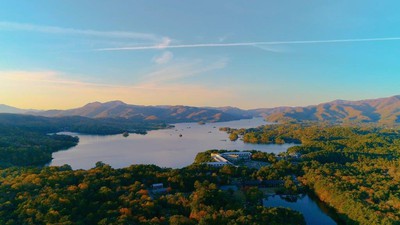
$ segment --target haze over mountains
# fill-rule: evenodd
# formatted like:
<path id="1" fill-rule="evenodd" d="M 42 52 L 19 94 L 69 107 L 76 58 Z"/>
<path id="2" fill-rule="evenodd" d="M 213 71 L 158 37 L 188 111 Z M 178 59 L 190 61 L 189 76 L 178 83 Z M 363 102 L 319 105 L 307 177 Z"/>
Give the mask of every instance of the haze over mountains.
<path id="1" fill-rule="evenodd" d="M 272 113 L 267 116 L 268 121 L 280 121 L 284 120 L 305 121 L 321 121 L 344 122 L 356 121 L 357 122 L 375 122 L 388 124 L 391 123 L 400 123 L 400 95 L 392 96 L 393 97 L 355 101 L 338 100 L 313 106 L 288 108 L 280 112 Z"/>
<path id="2" fill-rule="evenodd" d="M 0 112 L 3 113 L 12 113 L 19 114 L 26 113 L 30 110 L 25 110 L 10 106 L 2 104 L 0 104 Z"/>
<path id="3" fill-rule="evenodd" d="M 92 118 L 122 118 L 131 119 L 154 120 L 159 120 L 171 122 L 188 122 L 199 121 L 210 122 L 234 120 L 252 117 L 249 115 L 241 115 L 226 113 L 217 109 L 186 106 L 150 106 L 130 105 L 120 101 L 112 101 L 104 103 L 96 102 L 90 103 L 82 107 L 68 110 L 52 110 L 39 112 L 34 114 L 49 117 L 80 116 Z"/>
<path id="4" fill-rule="evenodd" d="M 91 118 L 115 118 L 138 119 L 150 121 L 157 120 L 172 122 L 188 122 L 203 121 L 208 122 L 225 121 L 249 118 L 255 116 L 263 116 L 269 121 L 304 121 L 361 122 L 394 123 L 400 123 L 400 95 L 392 96 L 393 97 L 355 101 L 338 100 L 311 106 L 301 107 L 287 107 L 265 108 L 246 110 L 233 107 L 203 107 L 181 106 L 152 106 L 130 105 L 120 101 L 113 101 L 104 103 L 96 102 L 90 103 L 82 107 L 68 110 L 58 110 L 36 111 L 19 109 L 14 107 L 4 105 L 0 105 L 0 112 L 5 113 L 30 114 L 51 117 L 79 116 Z"/>

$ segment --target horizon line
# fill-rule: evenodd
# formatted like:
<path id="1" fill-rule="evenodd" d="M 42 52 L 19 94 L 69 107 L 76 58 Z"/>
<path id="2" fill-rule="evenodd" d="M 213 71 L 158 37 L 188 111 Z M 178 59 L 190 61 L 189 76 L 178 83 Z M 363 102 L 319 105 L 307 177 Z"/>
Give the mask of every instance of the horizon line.
<path id="1" fill-rule="evenodd" d="M 106 101 L 94 100 L 86 103 L 80 106 L 76 106 L 71 108 L 56 109 L 56 108 L 41 109 L 33 108 L 21 108 L 17 106 L 12 105 L 3 103 L 0 103 L 0 106 L 6 106 L 21 110 L 35 110 L 39 111 L 62 110 L 67 110 L 81 108 L 89 104 L 96 103 L 104 104 L 112 102 L 120 102 L 127 105 L 134 106 L 156 107 L 175 106 L 193 107 L 200 108 L 223 108 L 227 107 L 238 108 L 238 109 L 248 111 L 248 110 L 269 109 L 281 108 L 283 107 L 292 108 L 316 106 L 321 104 L 332 103 L 330 102 L 341 101 L 351 102 L 368 101 L 377 100 L 391 98 L 396 97 L 400 97 L 400 94 L 396 94 L 390 96 L 370 98 L 350 100 L 343 99 L 339 99 L 327 100 L 324 102 L 315 103 L 307 105 L 285 105 L 265 107 L 249 108 L 242 108 L 238 106 L 227 105 L 221 106 L 200 105 L 180 104 L 142 104 L 140 105 L 121 100 L 112 100 Z"/>

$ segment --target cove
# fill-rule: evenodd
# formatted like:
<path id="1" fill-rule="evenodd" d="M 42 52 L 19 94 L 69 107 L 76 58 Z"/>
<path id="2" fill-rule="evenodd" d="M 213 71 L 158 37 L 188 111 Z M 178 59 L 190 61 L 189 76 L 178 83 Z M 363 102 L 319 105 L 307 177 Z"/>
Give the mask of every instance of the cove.
<path id="1" fill-rule="evenodd" d="M 280 195 L 271 195 L 263 200 L 263 205 L 266 207 L 285 207 L 300 212 L 304 216 L 307 225 L 344 225 L 344 222 L 342 222 L 336 212 L 321 201 L 315 196 L 311 194 L 304 194 L 298 196 L 294 201 L 286 199 Z"/>

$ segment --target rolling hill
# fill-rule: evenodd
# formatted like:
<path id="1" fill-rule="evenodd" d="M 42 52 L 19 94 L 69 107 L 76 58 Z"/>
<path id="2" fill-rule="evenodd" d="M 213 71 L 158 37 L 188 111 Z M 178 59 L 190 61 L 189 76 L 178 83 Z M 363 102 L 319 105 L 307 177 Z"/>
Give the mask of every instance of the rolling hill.
<path id="1" fill-rule="evenodd" d="M 13 128 L 31 132 L 38 132 L 44 134 L 63 132 L 72 132 L 90 134 L 106 135 L 113 134 L 120 134 L 126 131 L 133 133 L 138 133 L 142 134 L 149 130 L 159 129 L 167 127 L 168 125 L 161 121 L 148 121 L 132 119 L 118 118 L 91 118 L 79 116 L 52 117 L 18 114 L 0 113 L 0 128 Z"/>
<path id="2" fill-rule="evenodd" d="M 211 122 L 235 120 L 246 118 L 250 118 L 252 116 L 248 115 L 230 114 L 217 109 L 186 106 L 148 106 L 130 105 L 120 101 L 112 101 L 104 103 L 96 102 L 90 103 L 82 107 L 68 110 L 52 110 L 35 113 L 37 115 L 49 117 L 79 116 L 91 118 L 114 118 L 137 119 L 152 121 L 166 121 L 170 123 L 173 122 L 194 122 L 198 121 Z"/>
<path id="3" fill-rule="evenodd" d="M 25 110 L 14 107 L 3 104 L 0 104 L 0 112 L 3 113 L 11 113 L 20 114 L 25 113 L 28 111 L 26 110 Z"/>
<path id="4" fill-rule="evenodd" d="M 234 107 L 196 107 L 179 105 L 177 106 L 147 106 L 127 104 L 121 101 L 112 101 L 103 103 L 97 102 L 90 103 L 78 108 L 66 110 L 54 110 L 40 111 L 20 109 L 5 105 L 0 105 L 0 113 L 6 113 L 29 114 L 47 117 L 66 117 L 77 116 L 95 119 L 104 118 L 119 118 L 140 121 L 163 121 L 168 123 L 181 122 L 196 122 L 200 121 L 209 122 L 228 121 L 249 118 L 256 116 L 261 116 L 272 122 L 285 121 L 318 121 L 341 122 L 368 122 L 388 124 L 395 123 L 400 123 L 400 95 L 390 97 L 355 101 L 337 100 L 321 104 L 303 107 L 286 107 L 264 108 L 245 110 Z"/>
<path id="5" fill-rule="evenodd" d="M 266 116 L 268 121 L 319 121 L 342 122 L 373 122 L 387 124 L 396 123 L 400 123 L 400 95 L 392 96 L 393 97 L 355 101 L 351 101 L 339 100 L 312 106 L 287 108 L 280 112 L 271 113 Z"/>

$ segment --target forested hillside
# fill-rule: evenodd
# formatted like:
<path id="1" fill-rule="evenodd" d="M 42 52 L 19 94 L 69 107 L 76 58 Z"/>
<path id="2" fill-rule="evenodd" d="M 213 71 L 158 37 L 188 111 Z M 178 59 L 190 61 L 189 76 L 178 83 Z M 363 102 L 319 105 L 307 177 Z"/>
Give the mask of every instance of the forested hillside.
<path id="1" fill-rule="evenodd" d="M 400 96 L 392 96 L 394 97 L 357 101 L 347 101 L 339 100 L 320 104 L 315 106 L 287 108 L 280 112 L 274 112 L 267 114 L 267 119 L 270 121 L 319 121 L 342 122 L 361 122 L 389 124 L 400 123 Z"/>
<path id="2" fill-rule="evenodd" d="M 134 133 L 142 133 L 148 130 L 164 128 L 167 126 L 164 122 L 157 121 L 159 122 L 120 118 L 103 118 L 93 119 L 79 116 L 59 117 L 52 118 L 48 117 L 13 114 L 4 114 L 0 113 L 0 126 L 10 126 L 36 132 L 51 133 L 64 131 L 81 133 L 105 135 L 110 134 L 118 134 L 127 131 Z"/>
<path id="3" fill-rule="evenodd" d="M 300 159 L 304 175 L 298 177 L 301 182 L 315 192 L 320 199 L 336 209 L 349 224 L 400 224 L 400 134 L 399 130 L 379 128 L 357 127 L 345 127 L 316 124 L 312 125 L 290 124 L 271 125 L 250 129 L 225 129 L 230 133 L 235 133 L 246 142 L 255 143 L 278 143 L 295 142 L 303 144 L 288 149 L 288 156 L 301 155 Z"/>
<path id="4" fill-rule="evenodd" d="M 114 169 L 107 165 L 98 162 L 95 168 L 86 171 L 82 170 L 73 171 L 69 166 L 23 169 L 19 168 L 0 170 L 0 204 L 0 224 L 14 225 L 27 224 L 55 224 L 76 225 L 97 224 L 101 225 L 110 224 L 157 224 L 188 225 L 195 224 L 210 225 L 235 224 L 239 225 L 284 224 L 305 225 L 304 218 L 297 212 L 282 208 L 265 208 L 261 206 L 262 193 L 256 188 L 247 188 L 242 190 L 240 195 L 230 191 L 223 191 L 219 189 L 220 185 L 235 177 L 249 176 L 252 172 L 241 168 L 228 168 L 217 170 L 203 166 L 194 166 L 180 170 L 162 169 L 156 166 L 147 166 L 141 165 L 120 169 Z M 154 183 L 163 183 L 166 187 L 165 192 L 153 192 L 150 185 Z"/>
<path id="5" fill-rule="evenodd" d="M 45 164 L 50 162 L 52 153 L 60 150 L 67 149 L 74 146 L 78 143 L 78 138 L 65 135 L 47 135 L 40 132 L 36 132 L 9 126 L 0 126 L 0 167 L 19 166 L 42 166 Z"/>
<path id="6" fill-rule="evenodd" d="M 54 117 L 77 116 L 92 118 L 116 118 L 133 119 L 139 121 L 162 121 L 170 123 L 181 122 L 196 122 L 200 121 L 207 122 L 211 122 L 235 120 L 251 117 L 248 115 L 238 114 L 226 112 L 215 108 L 208 108 L 185 106 L 151 106 L 131 105 L 118 101 L 113 101 L 104 103 L 96 102 L 90 103 L 82 107 L 68 110 L 51 110 L 34 113 L 41 116 Z"/>
<path id="7" fill-rule="evenodd" d="M 256 116 L 261 116 L 272 122 L 279 121 L 293 121 L 297 122 L 312 121 L 322 121 L 346 123 L 376 123 L 392 125 L 396 123 L 400 123 L 400 95 L 392 96 L 393 97 L 355 101 L 338 100 L 311 106 L 299 107 L 285 107 L 263 108 L 245 110 L 234 107 L 208 107 L 174 106 L 154 106 L 132 105 L 119 101 L 114 101 L 102 103 L 98 102 L 89 103 L 82 107 L 66 110 L 48 110 L 44 111 L 36 110 L 24 110 L 4 105 L 0 105 L 0 112 L 31 114 L 40 116 L 53 117 L 71 117 L 78 116 L 80 117 L 110 119 L 125 119 L 137 121 L 162 121 L 167 123 L 186 122 L 215 122 L 235 120 L 249 118 Z"/>
<path id="8" fill-rule="evenodd" d="M 70 148 L 78 143 L 78 138 L 65 135 L 60 135 L 50 134 L 64 131 L 94 134 L 120 134 L 126 131 L 140 133 L 146 133 L 147 130 L 167 127 L 164 123 L 147 122 L 122 119 L 112 119 L 108 118 L 100 119 L 93 119 L 82 117 L 73 117 L 51 118 L 26 115 L 8 114 L 0 114 L 0 166 L 6 167 L 11 166 L 30 166 L 28 165 L 42 166 L 50 162 L 52 153 L 61 150 Z"/>

